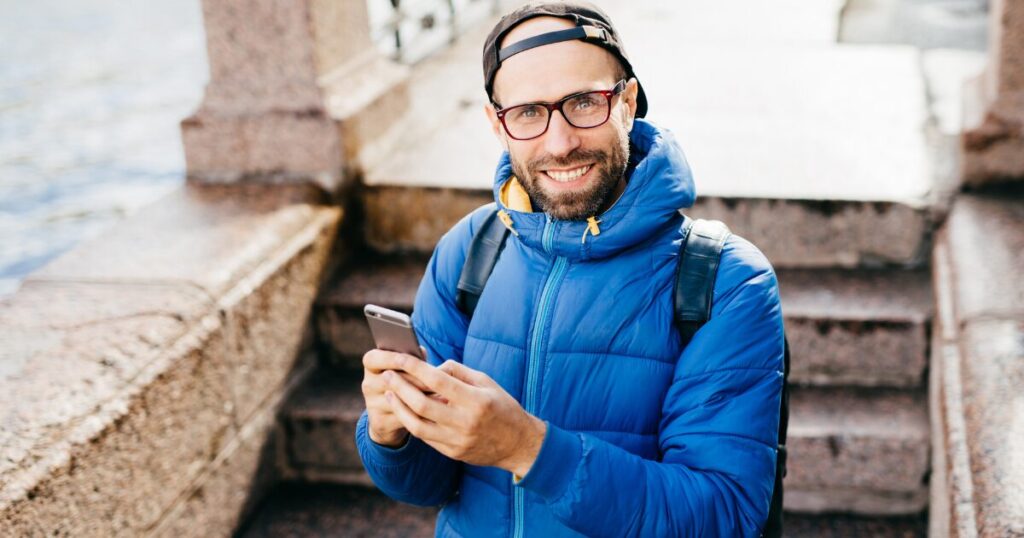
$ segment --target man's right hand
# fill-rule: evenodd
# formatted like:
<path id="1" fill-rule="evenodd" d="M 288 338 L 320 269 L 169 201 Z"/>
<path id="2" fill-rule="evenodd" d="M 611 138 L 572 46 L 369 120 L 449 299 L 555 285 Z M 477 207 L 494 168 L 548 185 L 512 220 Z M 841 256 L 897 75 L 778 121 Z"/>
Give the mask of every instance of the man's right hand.
<path id="1" fill-rule="evenodd" d="M 389 371 L 405 375 L 402 371 L 388 370 L 385 366 L 394 363 L 393 359 L 389 360 L 389 356 L 402 354 L 376 349 L 368 351 L 363 357 L 364 377 L 361 387 L 365 402 L 368 415 L 368 432 L 371 440 L 380 445 L 396 448 L 404 444 L 409 434 L 391 410 L 391 406 L 386 399 L 385 394 L 388 388 L 384 373 Z M 420 359 L 408 356 L 414 360 Z"/>

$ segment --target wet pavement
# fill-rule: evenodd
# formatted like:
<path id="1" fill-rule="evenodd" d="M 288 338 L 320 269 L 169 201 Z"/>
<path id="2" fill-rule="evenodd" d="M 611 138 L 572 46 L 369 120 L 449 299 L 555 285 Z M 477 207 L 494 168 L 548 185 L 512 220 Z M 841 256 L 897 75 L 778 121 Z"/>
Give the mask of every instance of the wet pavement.
<path id="1" fill-rule="evenodd" d="M 0 55 L 0 297 L 13 292 L 22 278 L 84 239 L 97 235 L 134 211 L 180 185 L 184 177 L 184 159 L 178 122 L 198 105 L 208 76 L 200 0 L 166 0 L 159 2 L 119 2 L 112 0 L 81 2 L 0 0 L 0 35 L 4 35 Z"/>

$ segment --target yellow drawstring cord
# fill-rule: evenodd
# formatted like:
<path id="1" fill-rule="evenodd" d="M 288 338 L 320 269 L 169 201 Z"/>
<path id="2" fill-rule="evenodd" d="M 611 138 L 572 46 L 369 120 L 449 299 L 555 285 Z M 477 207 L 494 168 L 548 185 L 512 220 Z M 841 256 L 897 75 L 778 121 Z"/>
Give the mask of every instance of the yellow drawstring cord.
<path id="1" fill-rule="evenodd" d="M 519 233 L 514 229 L 513 222 L 509 214 L 504 210 L 499 210 L 498 215 L 499 220 L 509 229 L 512 234 L 518 237 Z"/>
<path id="2" fill-rule="evenodd" d="M 598 225 L 601 221 L 592 216 L 587 219 L 587 227 L 584 232 L 582 240 L 582 243 L 586 243 L 585 242 L 588 232 L 593 236 L 597 236 L 601 233 L 600 229 Z"/>

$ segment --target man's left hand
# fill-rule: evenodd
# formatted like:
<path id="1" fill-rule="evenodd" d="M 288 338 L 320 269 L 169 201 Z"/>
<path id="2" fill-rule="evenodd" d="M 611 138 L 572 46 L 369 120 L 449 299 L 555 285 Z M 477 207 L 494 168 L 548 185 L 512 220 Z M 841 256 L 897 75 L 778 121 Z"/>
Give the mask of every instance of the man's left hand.
<path id="1" fill-rule="evenodd" d="M 389 390 L 386 394 L 394 414 L 409 432 L 448 457 L 474 465 L 499 467 L 521 477 L 526 475 L 539 453 L 546 431 L 546 423 L 526 412 L 512 396 L 486 374 L 450 360 L 436 368 L 411 358 L 397 358 L 393 369 L 405 371 L 435 393 L 435 397 L 427 396 L 396 372 L 385 375 Z"/>

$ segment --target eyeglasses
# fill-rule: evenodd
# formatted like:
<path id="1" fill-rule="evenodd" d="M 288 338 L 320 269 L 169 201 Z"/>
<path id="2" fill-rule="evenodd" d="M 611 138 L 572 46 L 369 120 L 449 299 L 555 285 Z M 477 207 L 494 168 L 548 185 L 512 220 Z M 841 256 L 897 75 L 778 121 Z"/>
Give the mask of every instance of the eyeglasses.
<path id="1" fill-rule="evenodd" d="M 529 140 L 539 137 L 547 131 L 553 111 L 559 111 L 570 125 L 577 128 L 587 129 L 597 127 L 606 123 L 610 116 L 611 100 L 625 89 L 626 81 L 621 79 L 611 90 L 590 91 L 569 95 L 554 103 L 527 103 L 496 110 L 497 115 L 508 135 L 515 140 Z"/>

